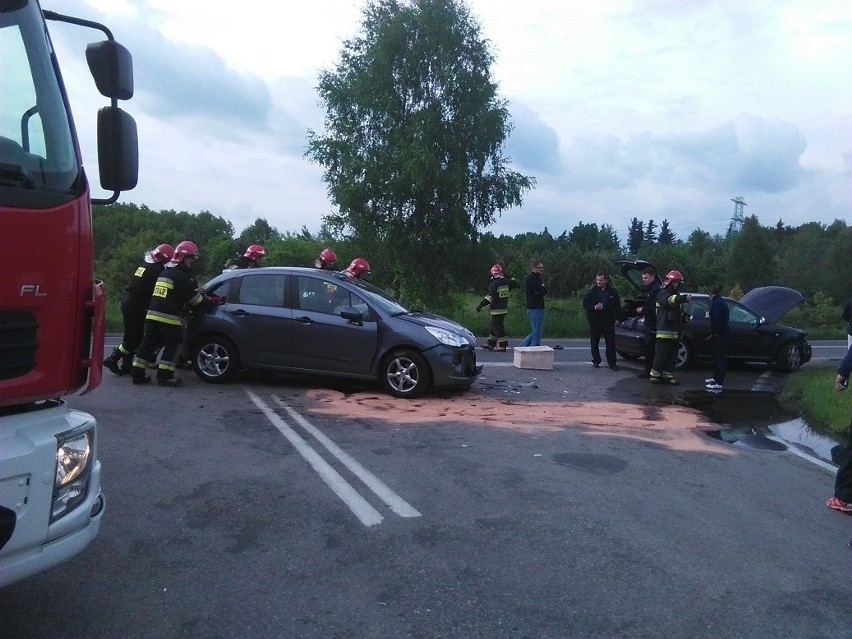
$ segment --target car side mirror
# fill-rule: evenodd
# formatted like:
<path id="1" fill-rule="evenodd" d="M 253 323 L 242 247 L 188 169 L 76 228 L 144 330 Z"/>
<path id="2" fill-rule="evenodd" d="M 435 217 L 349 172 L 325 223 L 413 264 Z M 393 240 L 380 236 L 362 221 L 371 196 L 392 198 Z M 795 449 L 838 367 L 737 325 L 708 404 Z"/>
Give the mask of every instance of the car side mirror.
<path id="1" fill-rule="evenodd" d="M 340 312 L 340 316 L 352 323 L 358 325 L 363 325 L 363 317 L 362 313 L 353 307 L 349 306 L 350 307 L 344 307 Z"/>

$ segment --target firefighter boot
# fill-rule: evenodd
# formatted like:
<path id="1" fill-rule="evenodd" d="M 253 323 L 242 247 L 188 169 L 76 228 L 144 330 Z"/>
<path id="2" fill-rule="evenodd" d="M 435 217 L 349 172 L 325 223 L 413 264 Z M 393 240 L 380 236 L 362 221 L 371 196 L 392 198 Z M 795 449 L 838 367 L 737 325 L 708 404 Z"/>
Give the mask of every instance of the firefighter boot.
<path id="1" fill-rule="evenodd" d="M 128 375 L 132 374 L 132 365 L 134 354 L 132 353 L 123 353 L 121 359 L 121 364 L 120 369 L 122 373 Z"/>
<path id="2" fill-rule="evenodd" d="M 119 348 L 115 348 L 109 356 L 103 360 L 103 366 L 110 370 L 114 374 L 121 376 L 126 372 L 123 368 L 119 366 L 119 362 L 124 358 Z"/>

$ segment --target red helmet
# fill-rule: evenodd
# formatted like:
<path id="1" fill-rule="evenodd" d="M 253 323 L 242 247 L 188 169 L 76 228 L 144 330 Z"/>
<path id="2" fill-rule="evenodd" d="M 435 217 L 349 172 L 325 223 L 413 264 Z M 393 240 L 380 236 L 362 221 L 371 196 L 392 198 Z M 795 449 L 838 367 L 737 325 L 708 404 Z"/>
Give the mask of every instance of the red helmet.
<path id="1" fill-rule="evenodd" d="M 502 275 L 503 273 L 503 269 L 501 265 L 499 264 L 494 264 L 491 268 L 489 273 L 493 276 Z"/>
<path id="2" fill-rule="evenodd" d="M 256 260 L 267 255 L 265 248 L 259 244 L 251 244 L 244 253 L 244 257 L 252 260 Z"/>
<path id="3" fill-rule="evenodd" d="M 179 243 L 175 249 L 172 261 L 181 261 L 186 257 L 198 257 L 198 247 L 191 241 L 186 240 Z"/>
<path id="4" fill-rule="evenodd" d="M 164 243 L 151 250 L 150 254 L 152 259 L 156 262 L 162 263 L 170 261 L 174 254 L 174 250 L 172 246 Z"/>
<path id="5" fill-rule="evenodd" d="M 684 280 L 684 278 L 680 271 L 676 270 L 672 270 L 666 275 L 662 284 L 667 285 L 674 281 L 681 282 L 681 284 Z"/>
<path id="6" fill-rule="evenodd" d="M 334 269 L 337 262 L 337 257 L 334 251 L 330 248 L 324 248 L 315 261 L 316 268 L 327 269 Z"/>
<path id="7" fill-rule="evenodd" d="M 352 261 L 346 271 L 350 275 L 357 278 L 365 273 L 370 274 L 370 267 L 368 262 L 363 258 L 359 258 L 352 259 Z"/>

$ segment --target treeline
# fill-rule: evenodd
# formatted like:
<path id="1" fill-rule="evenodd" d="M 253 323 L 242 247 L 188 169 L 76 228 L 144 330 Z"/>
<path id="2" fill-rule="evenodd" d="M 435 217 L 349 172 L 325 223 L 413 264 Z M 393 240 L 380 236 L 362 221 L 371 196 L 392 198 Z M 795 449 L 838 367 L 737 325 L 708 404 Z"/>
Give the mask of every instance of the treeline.
<path id="1" fill-rule="evenodd" d="M 450 269 L 457 286 L 452 295 L 484 291 L 492 264 L 499 261 L 513 277 L 525 277 L 530 258 L 535 257 L 545 262 L 545 278 L 553 297 L 569 298 L 591 285 L 596 272 L 618 273 L 612 261 L 623 257 L 647 260 L 663 272 L 676 268 L 685 274 L 689 291 L 703 291 L 717 282 L 727 291 L 745 291 L 764 285 L 785 285 L 801 291 L 811 303 L 829 306 L 842 304 L 852 293 L 852 271 L 848 265 L 852 249 L 852 228 L 842 219 L 828 225 L 813 222 L 792 228 L 781 223 L 764 228 L 754 216 L 744 219 L 743 229 L 720 236 L 697 229 L 685 240 L 675 239 L 664 219 L 660 233 L 655 233 L 656 226 L 633 218 L 625 229 L 634 250 L 628 253 L 612 226 L 581 223 L 555 237 L 548 230 L 511 236 L 485 233 L 458 247 L 459 257 L 449 264 L 413 259 L 407 268 L 416 269 L 426 278 L 437 269 Z M 237 236 L 231 222 L 206 211 L 195 213 L 153 210 L 129 203 L 94 207 L 96 275 L 105 281 L 112 300 L 117 300 L 144 251 L 164 241 L 174 245 L 186 238 L 197 243 L 202 254 L 196 267 L 199 280 L 203 282 L 219 273 L 228 259 L 242 253 L 249 244 L 262 243 L 269 252 L 264 264 L 311 266 L 322 247 L 333 247 L 343 269 L 356 255 L 366 258 L 372 266 L 371 281 L 393 291 L 395 274 L 383 270 L 380 257 L 364 252 L 357 240 L 322 230 L 316 236 L 303 227 L 299 232 L 281 232 L 260 218 Z M 630 289 L 616 277 L 616 284 L 626 292 Z"/>

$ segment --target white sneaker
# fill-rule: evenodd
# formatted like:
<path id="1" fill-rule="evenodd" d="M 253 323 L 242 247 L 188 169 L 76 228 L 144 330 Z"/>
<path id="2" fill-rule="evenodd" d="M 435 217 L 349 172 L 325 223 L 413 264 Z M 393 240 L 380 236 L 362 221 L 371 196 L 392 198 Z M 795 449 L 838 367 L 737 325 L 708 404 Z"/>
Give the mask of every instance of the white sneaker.
<path id="1" fill-rule="evenodd" d="M 712 378 L 705 379 L 705 384 L 717 383 L 714 377 L 710 377 Z"/>
<path id="2" fill-rule="evenodd" d="M 715 381 L 706 384 L 706 389 L 709 390 L 722 390 L 723 388 L 722 384 L 715 383 Z"/>

